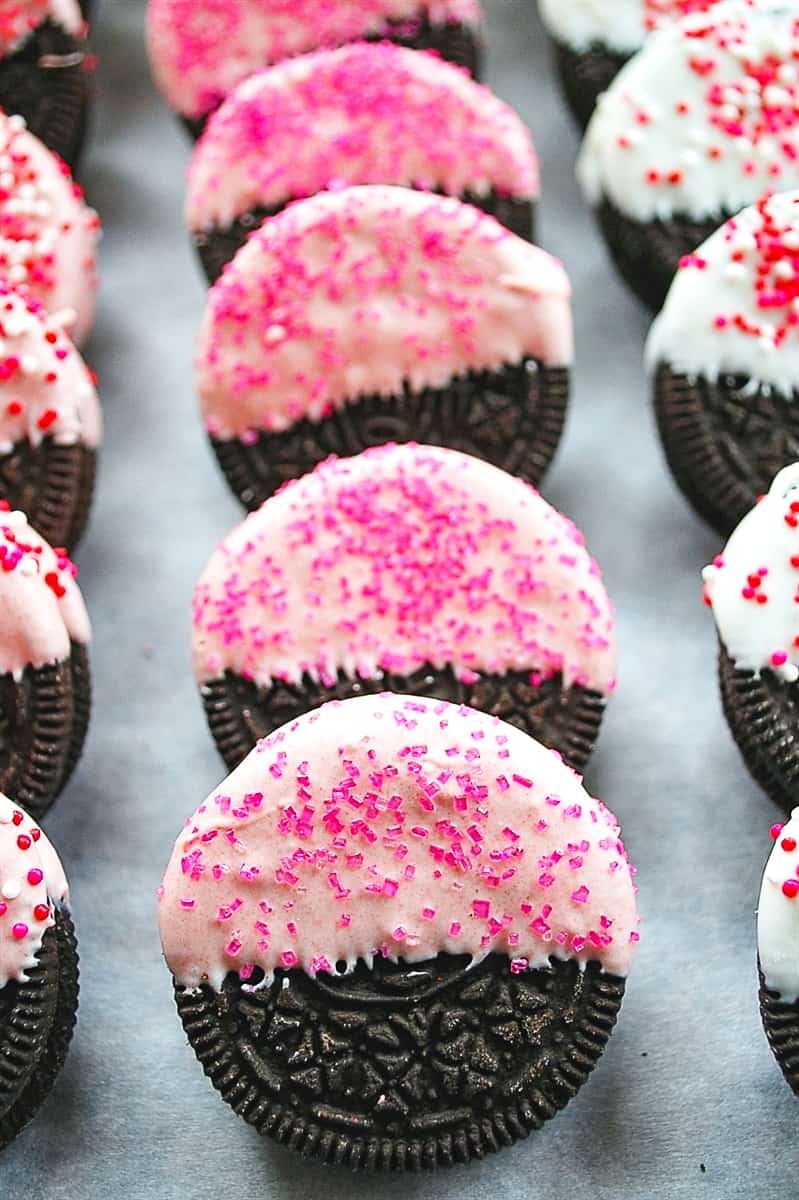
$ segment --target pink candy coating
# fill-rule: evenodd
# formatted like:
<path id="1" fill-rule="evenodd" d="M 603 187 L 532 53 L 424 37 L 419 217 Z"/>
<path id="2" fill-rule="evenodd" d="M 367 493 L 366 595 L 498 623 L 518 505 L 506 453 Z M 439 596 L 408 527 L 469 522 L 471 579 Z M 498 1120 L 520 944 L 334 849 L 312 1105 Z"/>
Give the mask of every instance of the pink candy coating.
<path id="1" fill-rule="evenodd" d="M 477 25 L 482 15 L 478 0 L 277 0 L 149 0 L 147 26 L 150 57 L 155 80 L 170 105 L 185 116 L 197 119 L 218 106 L 235 86 L 258 69 L 294 55 L 371 36 L 413 37 L 425 20 L 438 27 L 453 23 Z"/>
<path id="2" fill-rule="evenodd" d="M 305 672 L 332 684 L 338 670 L 372 679 L 382 671 L 410 674 L 423 666 L 452 666 L 461 678 L 474 679 L 480 673 L 527 669 L 543 677 L 562 672 L 565 688 L 576 682 L 607 693 L 615 686 L 616 660 L 613 612 L 598 567 L 586 551 L 582 533 L 527 484 L 480 460 L 444 448 L 407 445 L 376 448 L 351 459 L 327 461 L 303 479 L 289 484 L 231 532 L 216 550 L 197 586 L 194 599 L 193 654 L 196 677 L 201 683 L 230 671 L 264 685 L 277 678 L 297 683 Z"/>
<path id="3" fill-rule="evenodd" d="M 414 186 L 453 195 L 494 193 L 530 199 L 539 192 L 537 160 L 528 131 L 513 110 L 459 68 L 436 57 L 388 43 L 359 43 L 306 55 L 279 64 L 252 77 L 238 87 L 211 118 L 196 148 L 189 175 L 185 218 L 193 230 L 227 225 L 254 207 L 274 208 L 329 188 L 372 183 Z"/>
<path id="4" fill-rule="evenodd" d="M 192 987 L 208 982 L 218 989 L 229 971 L 258 966 L 270 977 L 277 968 L 296 965 L 312 974 L 383 954 L 417 963 L 443 952 L 472 955 L 476 962 L 491 952 L 508 953 L 534 967 L 546 965 L 549 958 L 598 960 L 607 971 L 625 975 L 633 963 L 638 922 L 632 875 L 613 815 L 583 790 L 580 779 L 556 755 L 511 726 L 471 709 L 428 699 L 383 694 L 324 705 L 266 738 L 189 819 L 168 864 L 159 901 L 160 932 L 166 961 L 179 983 Z M 507 792 L 496 786 L 499 774 L 512 782 Z"/>
<path id="5" fill-rule="evenodd" d="M 3 898 L 0 904 L 0 990 L 10 981 L 23 982 L 29 969 L 33 967 L 45 933 L 53 924 L 52 904 L 64 904 L 68 898 L 68 885 L 60 862 L 52 846 L 30 816 L 0 793 L 0 894 Z"/>
<path id="6" fill-rule="evenodd" d="M 396 187 L 366 186 L 328 192 L 300 201 L 265 223 L 240 250 L 210 292 L 197 352 L 197 388 L 208 432 L 219 439 L 248 438 L 257 430 L 282 430 L 303 416 L 316 421 L 359 396 L 397 394 L 406 383 L 413 389 L 441 387 L 470 370 L 491 370 L 532 356 L 548 365 L 569 365 L 573 350 L 569 282 L 559 261 L 510 233 L 493 218 L 457 200 Z"/>

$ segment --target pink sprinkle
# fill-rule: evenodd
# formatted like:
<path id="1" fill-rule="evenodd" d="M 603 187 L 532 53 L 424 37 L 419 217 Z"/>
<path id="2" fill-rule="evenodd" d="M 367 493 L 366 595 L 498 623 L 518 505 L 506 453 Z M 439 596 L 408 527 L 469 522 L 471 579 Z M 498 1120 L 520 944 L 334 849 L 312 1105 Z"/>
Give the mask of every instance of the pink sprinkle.
<path id="1" fill-rule="evenodd" d="M 387 878 L 383 882 L 382 890 L 383 894 L 391 897 L 396 896 L 399 885 L 397 881 Z"/>
<path id="2" fill-rule="evenodd" d="M 288 968 L 296 966 L 298 962 L 298 958 L 295 952 L 288 949 L 281 954 L 281 960 L 284 966 Z"/>
<path id="3" fill-rule="evenodd" d="M 572 893 L 571 898 L 572 902 L 582 904 L 586 903 L 589 899 L 590 893 L 589 889 L 584 885 L 582 885 Z"/>
<path id="4" fill-rule="evenodd" d="M 516 958 L 510 961 L 510 969 L 513 974 L 519 974 L 527 970 L 529 966 L 529 961 L 525 958 Z"/>
<path id="5" fill-rule="evenodd" d="M 485 919 L 489 917 L 490 909 L 490 902 L 486 900 L 474 900 L 472 903 L 473 914 L 479 919 Z"/>
<path id="6" fill-rule="evenodd" d="M 422 917 L 427 920 L 432 920 L 435 916 L 436 910 L 430 907 L 426 907 L 422 909 Z"/>
<path id="7" fill-rule="evenodd" d="M 449 936 L 454 938 L 460 934 L 462 928 L 460 922 L 452 922 L 449 928 Z"/>

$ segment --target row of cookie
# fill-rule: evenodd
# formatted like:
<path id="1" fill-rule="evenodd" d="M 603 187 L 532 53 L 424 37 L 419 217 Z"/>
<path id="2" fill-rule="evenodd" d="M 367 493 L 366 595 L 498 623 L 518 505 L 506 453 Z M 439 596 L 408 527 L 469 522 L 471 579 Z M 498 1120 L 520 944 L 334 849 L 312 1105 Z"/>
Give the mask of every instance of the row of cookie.
<path id="1" fill-rule="evenodd" d="M 579 532 L 525 483 L 481 458 L 537 480 L 557 445 L 565 408 L 572 335 L 567 282 L 559 265 L 462 199 L 501 214 L 529 238 L 531 185 L 538 181 L 529 137 L 512 112 L 448 64 L 388 43 L 358 43 L 293 59 L 244 81 L 209 120 L 192 163 L 188 209 L 212 286 L 201 337 L 197 376 L 208 432 L 235 492 L 255 512 L 218 547 L 194 593 L 194 664 L 211 730 L 233 774 L 188 822 L 159 891 L 161 936 L 183 1024 L 205 1069 L 245 1119 L 305 1154 L 358 1166 L 399 1169 L 466 1161 L 514 1140 L 562 1107 L 596 1063 L 614 1023 L 638 936 L 631 874 L 614 819 L 586 795 L 560 757 L 518 731 L 534 733 L 581 767 L 591 751 L 616 671 L 612 608 Z M 523 1036 L 524 1012 L 549 1003 L 553 1026 L 544 1063 L 538 1036 Z M 406 1054 L 396 1021 L 410 1002 L 416 1027 L 414 1055 Z M 480 1011 L 502 996 L 506 1018 L 499 1039 Z M 311 1025 L 274 1039 L 289 1012 L 307 1012 Z M 554 1040 L 570 1004 L 581 1013 L 566 1039 Z M 462 1014 L 462 1030 L 436 1020 L 441 1003 Z M 502 1039 L 517 1029 L 513 1056 Z M 524 861 L 539 862 L 535 884 Z"/>

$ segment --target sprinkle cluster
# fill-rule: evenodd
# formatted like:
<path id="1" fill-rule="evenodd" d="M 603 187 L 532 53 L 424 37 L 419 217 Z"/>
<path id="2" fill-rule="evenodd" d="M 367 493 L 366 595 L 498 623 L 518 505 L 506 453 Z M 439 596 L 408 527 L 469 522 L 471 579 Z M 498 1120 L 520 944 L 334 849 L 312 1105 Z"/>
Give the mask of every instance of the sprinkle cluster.
<path id="1" fill-rule="evenodd" d="M 496 194 L 529 197 L 538 192 L 538 167 L 529 134 L 513 110 L 451 63 L 388 43 L 359 43 L 294 59 L 256 75 L 238 88 L 210 121 L 192 159 L 186 210 L 192 229 L 226 223 L 257 205 L 272 208 L 325 189 L 360 183 L 391 183 L 456 194 Z"/>
<path id="2" fill-rule="evenodd" d="M 82 188 L 71 179 L 68 166 L 48 151 L 26 131 L 24 120 L 18 116 L 5 117 L 0 113 L 0 274 L 14 287 L 23 287 L 55 316 L 60 314 L 63 323 L 76 324 L 79 334 L 85 337 L 93 312 L 93 294 L 96 286 L 94 248 L 100 227 L 98 215 L 84 205 Z"/>
<path id="3" fill-rule="evenodd" d="M 475 681 L 480 673 L 530 669 L 533 682 L 561 673 L 566 687 L 575 682 L 607 692 L 615 686 L 615 640 L 612 608 L 595 562 L 588 556 L 581 532 L 526 484 L 485 463 L 445 449 L 409 445 L 380 447 L 351 460 L 329 460 L 304 479 L 291 483 L 229 535 L 215 553 L 194 593 L 194 668 L 202 681 L 230 670 L 263 684 L 276 677 L 297 683 L 305 671 L 331 685 L 338 670 L 372 679 L 381 671 L 409 674 L 424 665 L 452 665 L 463 680 Z"/>
<path id="4" fill-rule="evenodd" d="M 53 923 L 52 901 L 59 902 L 66 898 L 67 888 L 60 865 L 46 838 L 27 814 L 0 794 L 0 989 L 11 980 L 20 981 L 25 980 L 25 971 L 33 965 L 45 932 Z"/>
<path id="5" fill-rule="evenodd" d="M 403 188 L 370 186 L 323 193 L 298 202 L 265 223 L 237 254 L 210 292 L 198 349 L 197 372 L 198 390 L 209 434 L 220 439 L 256 440 L 258 430 L 281 430 L 304 416 L 316 421 L 363 394 L 398 394 L 407 383 L 413 390 L 448 385 L 456 375 L 518 362 L 527 355 L 551 365 L 568 365 L 572 352 L 569 286 L 561 265 L 544 252 L 514 236 L 491 217 L 458 201 Z"/>
<path id="6" fill-rule="evenodd" d="M 586 794 L 559 757 L 496 718 L 441 702 L 387 695 L 325 705 L 263 740 L 232 777 L 191 818 L 177 844 L 159 894 L 161 931 L 166 959 L 177 979 L 192 986 L 207 979 L 216 987 L 232 969 L 247 981 L 258 966 L 269 975 L 277 968 L 298 966 L 313 974 L 380 955 L 418 961 L 445 951 L 481 958 L 492 951 L 510 954 L 516 971 L 544 964 L 550 956 L 600 960 L 607 969 L 627 973 L 638 938 L 632 875 L 613 815 Z"/>
<path id="7" fill-rule="evenodd" d="M 83 362 L 59 323 L 51 319 L 40 304 L 0 281 L 0 453 L 9 452 L 15 444 L 27 440 L 36 445 L 46 436 L 61 444 L 69 444 L 79 440 L 94 447 L 99 442 L 101 422 L 93 375 Z"/>
<path id="8" fill-rule="evenodd" d="M 79 567 L 70 559 L 65 548 L 51 548 L 39 538 L 27 522 L 16 520 L 21 514 L 14 514 L 12 521 L 10 507 L 6 501 L 0 499 L 0 569 L 4 575 L 17 571 L 24 576 L 39 575 L 48 589 L 60 600 L 66 595 L 65 578 L 77 579 Z"/>
<path id="9" fill-rule="evenodd" d="M 708 19 L 706 23 L 693 22 L 684 28 L 684 55 L 695 82 L 689 91 L 676 99 L 668 116 L 686 120 L 685 136 L 674 138 L 676 158 L 669 167 L 658 161 L 644 170 L 644 182 L 653 188 L 668 189 L 679 185 L 703 158 L 713 165 L 734 156 L 735 170 L 761 187 L 777 185 L 787 170 L 794 179 L 799 148 L 797 129 L 799 122 L 799 18 L 778 13 L 761 16 Z M 632 117 L 643 137 L 656 118 L 659 97 L 653 97 L 653 103 L 641 102 Z M 617 142 L 622 149 L 629 149 L 637 140 L 633 134 L 621 134 Z M 771 22 L 773 37 L 757 36 L 760 21 Z M 685 140 L 691 133 L 696 147 L 685 154 Z M 732 60 L 738 64 L 733 77 L 728 77 Z M 703 128 L 707 136 L 698 141 L 696 129 Z"/>
<path id="10" fill-rule="evenodd" d="M 51 0 L 6 0 L 0 11 L 0 50 L 6 51 L 15 47 L 48 17 Z"/>
<path id="11" fill-rule="evenodd" d="M 347 0 L 347 4 L 320 0 L 152 0 L 148 8 L 148 30 L 151 60 L 160 86 L 173 107 L 190 117 L 200 117 L 217 107 L 238 83 L 260 68 L 296 54 L 376 35 L 412 39 L 425 21 L 441 26 L 452 23 L 478 24 L 481 16 L 480 0 Z"/>
<path id="12" fill-rule="evenodd" d="M 799 322 L 799 194 L 793 193 L 775 198 L 767 193 L 753 206 L 744 223 L 735 218 L 725 223 L 723 236 L 727 252 L 721 264 L 714 262 L 713 270 L 723 270 L 725 280 L 741 285 L 743 291 L 741 307 L 720 306 L 710 317 L 712 328 L 722 334 L 733 330 L 756 340 L 761 350 L 767 353 L 780 349 L 789 337 L 797 343 Z M 706 271 L 710 264 L 701 247 L 697 252 L 684 258 L 679 265 L 684 270 Z"/>
<path id="13" fill-rule="evenodd" d="M 788 857 L 787 862 L 783 863 L 786 877 L 780 882 L 780 890 L 785 897 L 790 900 L 799 900 L 799 844 L 796 838 L 785 830 L 785 825 L 780 822 L 771 827 L 771 838 Z"/>
<path id="14" fill-rule="evenodd" d="M 642 19 L 645 30 L 651 32 L 691 14 L 707 12 L 717 4 L 720 0 L 642 0 Z"/>

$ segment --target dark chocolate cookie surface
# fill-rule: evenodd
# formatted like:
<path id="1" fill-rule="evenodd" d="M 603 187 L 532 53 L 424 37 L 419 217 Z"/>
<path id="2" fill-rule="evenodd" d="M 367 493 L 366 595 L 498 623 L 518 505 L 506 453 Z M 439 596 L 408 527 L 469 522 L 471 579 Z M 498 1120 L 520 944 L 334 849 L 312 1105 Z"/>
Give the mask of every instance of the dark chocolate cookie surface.
<path id="1" fill-rule="evenodd" d="M 263 689 L 231 672 L 203 686 L 201 692 L 208 723 L 222 757 L 232 771 L 261 738 L 313 708 L 331 700 L 390 691 L 405 695 L 424 695 L 479 709 L 518 727 L 546 745 L 558 749 L 568 764 L 582 772 L 595 745 L 606 702 L 601 694 L 575 684 L 565 689 L 560 675 L 533 685 L 529 671 L 514 671 L 501 675 L 485 675 L 474 683 L 461 683 L 450 669 L 422 668 L 409 677 L 385 674 L 375 679 L 350 679 L 341 672 L 335 685 L 327 686 L 305 676 L 298 685 L 279 683 Z"/>
<path id="2" fill-rule="evenodd" d="M 176 1003 L 187 1034 L 205 1072 L 225 1099 L 250 1125 L 303 1155 L 359 1169 L 414 1171 L 478 1159 L 526 1136 L 568 1103 L 596 1065 L 614 1026 L 624 992 L 624 981 L 590 964 L 584 972 L 574 963 L 553 960 L 547 969 L 511 971 L 508 958 L 494 954 L 472 969 L 466 958 L 444 956 L 413 966 L 377 958 L 371 971 L 361 962 L 349 976 L 318 975 L 315 979 L 298 970 L 277 973 L 273 984 L 252 990 L 230 975 L 219 994 L 207 987 L 191 992 L 176 986 Z"/>
<path id="3" fill-rule="evenodd" d="M 79 444 L 60 445 L 47 436 L 37 447 L 26 441 L 18 443 L 7 453 L 0 456 L 0 493 L 13 508 L 23 510 L 40 535 L 53 546 L 63 547 L 71 551 L 81 539 L 88 521 L 94 489 L 97 456 L 95 451 Z"/>
<path id="4" fill-rule="evenodd" d="M 80 755 L 88 726 L 90 702 L 90 681 L 86 647 L 74 645 L 69 659 L 37 668 L 27 666 L 18 680 L 10 673 L 0 676 L 0 791 L 12 796 L 38 820 L 46 813 L 66 783 Z"/>
<path id="5" fill-rule="evenodd" d="M 23 115 L 29 130 L 72 167 L 76 166 L 85 138 L 91 91 L 90 76 L 86 67 L 87 47 L 85 41 L 70 34 L 48 20 L 41 25 L 20 49 L 0 60 L 0 106 L 6 113 Z"/>
<path id="6" fill-rule="evenodd" d="M 408 388 L 400 395 L 389 397 L 374 395 L 359 398 L 316 423 L 304 418 L 282 433 L 261 433 L 250 446 L 239 440 L 210 440 L 230 487 L 245 507 L 253 511 L 288 480 L 301 477 L 330 455 L 350 457 L 372 446 L 413 441 L 452 448 L 488 461 L 534 484 L 539 484 L 557 449 L 563 430 L 569 395 L 569 369 L 547 367 L 529 358 L 517 366 L 506 366 L 496 371 L 472 372 L 452 380 L 446 387 L 413 392 Z"/>
<path id="7" fill-rule="evenodd" d="M 762 1021 L 770 1046 L 786 1080 L 795 1094 L 799 1097 L 799 1003 L 785 1004 L 776 993 L 766 988 L 762 972 L 759 971 L 760 984 L 759 1001 Z"/>
<path id="8" fill-rule="evenodd" d="M 697 249 L 727 218 L 730 214 L 720 214 L 717 220 L 697 221 L 675 215 L 670 220 L 643 222 L 629 218 L 606 199 L 597 209 L 597 218 L 610 254 L 622 278 L 642 302 L 655 313 L 662 307 L 681 258 Z"/>
<path id="9" fill-rule="evenodd" d="M 556 39 L 551 38 L 560 85 L 569 108 L 580 128 L 585 130 L 593 114 L 599 96 L 606 91 L 628 59 L 627 55 L 612 52 L 608 48 L 598 44 L 583 52 L 577 52 Z"/>
<path id="10" fill-rule="evenodd" d="M 72 921 L 65 909 L 56 911 L 55 924 L 45 935 L 36 966 L 29 971 L 27 983 L 10 983 L 0 991 L 0 1150 L 6 1146 L 29 1121 L 46 1098 L 65 1060 L 75 1025 L 78 999 L 78 954 Z"/>
<path id="11" fill-rule="evenodd" d="M 695 510 L 725 538 L 755 505 L 759 496 L 767 492 L 774 476 L 787 464 L 799 460 L 799 399 L 796 393 L 786 396 L 767 386 L 754 386 L 746 377 L 726 375 L 713 382 L 703 376 L 690 376 L 673 371 L 667 364 L 659 364 L 654 381 L 654 404 L 659 430 L 669 466 L 678 485 Z"/>
<path id="12" fill-rule="evenodd" d="M 722 700 L 726 718 L 750 774 L 775 802 L 789 814 L 796 806 L 799 793 L 799 683 L 787 683 L 767 668 L 759 674 L 737 668 L 722 645 L 719 656 L 719 674 Z"/>

